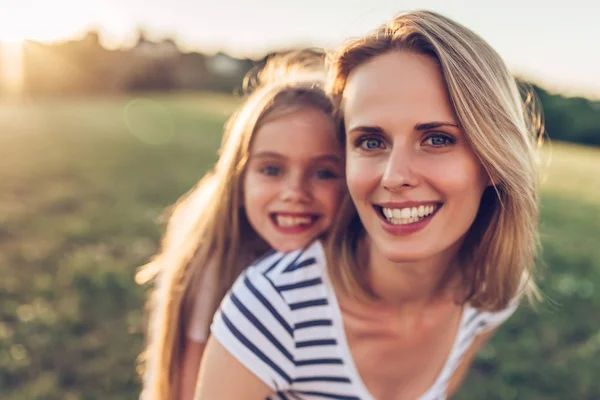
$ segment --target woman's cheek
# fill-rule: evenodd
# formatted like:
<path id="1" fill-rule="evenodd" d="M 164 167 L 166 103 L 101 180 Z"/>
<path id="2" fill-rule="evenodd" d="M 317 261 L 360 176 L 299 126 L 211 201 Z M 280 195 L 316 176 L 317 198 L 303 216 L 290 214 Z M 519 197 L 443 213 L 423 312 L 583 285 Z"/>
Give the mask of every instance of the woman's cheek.
<path id="1" fill-rule="evenodd" d="M 362 157 L 350 157 L 347 159 L 346 172 L 346 180 L 348 189 L 353 197 L 357 194 L 365 191 L 377 181 L 380 174 L 378 164 L 376 160 Z"/>

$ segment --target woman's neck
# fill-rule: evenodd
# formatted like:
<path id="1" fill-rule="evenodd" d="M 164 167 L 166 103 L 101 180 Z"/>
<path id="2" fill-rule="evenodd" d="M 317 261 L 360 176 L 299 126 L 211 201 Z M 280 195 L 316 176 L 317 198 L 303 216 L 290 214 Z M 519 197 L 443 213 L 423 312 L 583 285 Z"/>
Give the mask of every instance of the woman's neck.
<path id="1" fill-rule="evenodd" d="M 459 245 L 444 252 L 425 259 L 397 262 L 385 258 L 368 238 L 364 238 L 359 250 L 363 255 L 362 260 L 367 266 L 369 285 L 383 306 L 395 308 L 422 308 L 436 301 L 450 299 L 456 302 L 461 280 L 461 276 L 458 272 L 455 260 Z"/>

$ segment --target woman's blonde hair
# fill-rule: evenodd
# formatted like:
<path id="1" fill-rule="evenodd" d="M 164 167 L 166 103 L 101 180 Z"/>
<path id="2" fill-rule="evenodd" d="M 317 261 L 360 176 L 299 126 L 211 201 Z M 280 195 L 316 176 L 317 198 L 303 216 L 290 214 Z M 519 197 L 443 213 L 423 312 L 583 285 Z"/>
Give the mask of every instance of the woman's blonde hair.
<path id="1" fill-rule="evenodd" d="M 459 264 L 464 275 L 468 294 L 465 299 L 477 308 L 491 311 L 504 309 L 523 287 L 529 296 L 537 293 L 532 276 L 538 246 L 538 176 L 536 161 L 536 145 L 541 144 L 542 123 L 533 96 L 524 100 L 515 80 L 501 58 L 482 38 L 463 26 L 437 13 L 426 11 L 417 11 L 403 14 L 383 25 L 365 37 L 351 41 L 332 55 L 328 89 L 339 112 L 340 134 L 345 135 L 341 104 L 348 77 L 358 67 L 378 56 L 393 51 L 409 51 L 429 56 L 439 64 L 454 111 L 470 145 L 492 181 L 493 185 L 484 191 L 477 216 L 466 237 L 459 255 Z M 346 198 L 341 206 L 337 223 L 332 230 L 328 250 L 338 262 L 330 263 L 332 277 L 349 293 L 358 293 L 370 298 L 374 296 L 365 279 L 364 267 L 357 259 L 356 248 L 365 231 L 350 198 Z"/>
<path id="2" fill-rule="evenodd" d="M 315 109 L 333 117 L 333 105 L 323 89 L 324 74 L 324 55 L 316 51 L 305 50 L 272 57 L 260 71 L 250 71 L 244 82 L 244 87 L 249 94 L 241 106 L 226 122 L 217 164 L 187 194 L 181 197 L 173 207 L 162 242 L 162 248 L 149 264 L 142 267 L 135 278 L 140 284 L 154 279 L 156 283 L 148 304 L 152 320 L 149 326 L 149 344 L 144 356 L 146 367 L 151 374 L 144 390 L 152 400 L 178 399 L 178 383 L 186 335 L 200 285 L 209 265 L 216 265 L 215 281 L 210 283 L 214 288 L 211 308 L 214 314 L 223 297 L 246 266 L 267 249 L 267 245 L 249 225 L 242 203 L 242 182 L 253 136 L 261 126 L 271 120 L 305 108 Z"/>

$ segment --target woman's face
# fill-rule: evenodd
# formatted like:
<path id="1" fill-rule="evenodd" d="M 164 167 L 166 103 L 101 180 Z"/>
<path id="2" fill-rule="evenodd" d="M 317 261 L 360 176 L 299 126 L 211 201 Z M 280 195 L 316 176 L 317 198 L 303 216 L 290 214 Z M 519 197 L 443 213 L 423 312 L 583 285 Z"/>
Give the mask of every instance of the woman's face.
<path id="1" fill-rule="evenodd" d="M 489 183 L 487 174 L 470 147 L 453 111 L 439 66 L 431 57 L 407 51 L 394 51 L 374 58 L 353 71 L 348 79 L 342 104 L 346 129 L 347 182 L 349 191 L 373 248 L 392 262 L 413 262 L 438 257 L 452 257 L 458 250 L 463 238 L 475 219 L 483 192 Z"/>

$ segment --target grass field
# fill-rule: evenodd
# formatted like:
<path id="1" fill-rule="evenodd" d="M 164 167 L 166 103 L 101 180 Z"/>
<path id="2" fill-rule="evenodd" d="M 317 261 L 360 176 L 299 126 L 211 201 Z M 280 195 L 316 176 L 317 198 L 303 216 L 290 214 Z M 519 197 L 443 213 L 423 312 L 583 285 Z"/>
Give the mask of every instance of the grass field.
<path id="1" fill-rule="evenodd" d="M 179 94 L 148 98 L 76 99 L 30 103 L 0 102 L 0 303 L 0 397 L 18 400 L 41 399 L 135 399 L 140 383 L 135 371 L 135 359 L 143 347 L 143 289 L 133 283 L 134 272 L 155 252 L 161 231 L 157 221 L 163 209 L 193 185 L 215 160 L 223 122 L 238 102 L 233 98 L 212 94 Z M 600 399 L 600 182 L 600 150 L 553 142 L 542 154 L 545 178 L 543 186 L 541 227 L 543 246 L 541 286 L 548 300 L 535 311 L 525 306 L 505 325 L 481 354 L 458 399 Z"/>

